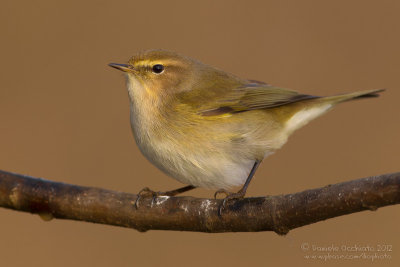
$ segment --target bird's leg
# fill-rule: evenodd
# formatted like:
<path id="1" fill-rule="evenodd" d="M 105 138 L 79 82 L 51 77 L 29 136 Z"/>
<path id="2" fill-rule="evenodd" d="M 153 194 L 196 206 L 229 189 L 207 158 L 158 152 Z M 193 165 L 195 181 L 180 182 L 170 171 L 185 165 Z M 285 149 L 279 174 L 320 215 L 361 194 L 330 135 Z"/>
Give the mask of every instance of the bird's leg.
<path id="1" fill-rule="evenodd" d="M 250 182 L 252 179 L 257 169 L 261 162 L 260 161 L 256 161 L 253 166 L 248 177 L 247 178 L 243 186 L 237 193 L 233 193 L 228 191 L 224 189 L 217 190 L 214 195 L 214 198 L 216 198 L 218 194 L 220 194 L 222 193 L 226 195 L 225 199 L 230 198 L 242 198 L 244 197 Z"/>
<path id="2" fill-rule="evenodd" d="M 147 187 L 143 188 L 137 195 L 137 198 L 134 205 L 137 208 L 135 209 L 139 208 L 139 200 L 142 198 L 147 197 L 151 197 L 153 198 L 152 202 L 156 198 L 160 196 L 174 196 L 178 194 L 186 192 L 195 188 L 197 187 L 190 185 L 187 186 L 183 187 L 174 190 L 163 192 L 156 192 L 152 190 Z"/>
<path id="3" fill-rule="evenodd" d="M 222 210 L 225 206 L 226 202 L 231 199 L 237 199 L 244 198 L 245 195 L 248 187 L 257 169 L 261 162 L 262 161 L 255 161 L 255 162 L 243 186 L 238 192 L 234 193 L 228 191 L 224 189 L 217 190 L 214 195 L 214 198 L 216 198 L 218 194 L 224 193 L 226 196 L 223 200 L 222 204 L 220 205 L 218 213 L 221 215 Z"/>

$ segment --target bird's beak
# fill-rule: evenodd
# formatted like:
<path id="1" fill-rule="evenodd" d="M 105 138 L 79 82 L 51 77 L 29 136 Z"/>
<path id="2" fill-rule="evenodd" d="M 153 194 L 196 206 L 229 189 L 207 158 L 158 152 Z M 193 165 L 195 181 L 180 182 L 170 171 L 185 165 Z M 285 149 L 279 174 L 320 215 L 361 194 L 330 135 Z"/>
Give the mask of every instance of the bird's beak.
<path id="1" fill-rule="evenodd" d="M 129 72 L 133 70 L 133 67 L 131 65 L 125 64 L 113 63 L 109 63 L 111 64 L 107 64 L 111 67 L 115 68 L 124 72 Z"/>

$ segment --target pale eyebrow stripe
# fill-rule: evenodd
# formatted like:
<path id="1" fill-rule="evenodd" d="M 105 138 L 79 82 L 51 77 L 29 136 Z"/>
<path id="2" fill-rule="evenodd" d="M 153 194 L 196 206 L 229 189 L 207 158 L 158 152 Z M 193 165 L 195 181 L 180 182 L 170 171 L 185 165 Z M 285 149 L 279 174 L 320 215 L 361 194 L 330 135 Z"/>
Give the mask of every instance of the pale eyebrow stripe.
<path id="1" fill-rule="evenodd" d="M 171 59 L 167 59 L 163 60 L 164 59 L 156 60 L 152 60 L 145 59 L 141 60 L 132 60 L 132 63 L 130 64 L 141 66 L 152 66 L 156 64 L 162 64 L 167 66 L 169 65 L 180 66 L 182 65 L 180 61 L 175 60 Z"/>

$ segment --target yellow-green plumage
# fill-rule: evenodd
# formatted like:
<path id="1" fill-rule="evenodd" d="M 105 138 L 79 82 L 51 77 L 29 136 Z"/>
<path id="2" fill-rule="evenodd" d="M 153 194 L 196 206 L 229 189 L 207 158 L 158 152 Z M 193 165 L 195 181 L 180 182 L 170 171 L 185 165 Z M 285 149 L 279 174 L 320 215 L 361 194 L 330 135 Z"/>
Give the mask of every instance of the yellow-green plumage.
<path id="1" fill-rule="evenodd" d="M 255 161 L 260 161 L 281 147 L 293 132 L 327 111 L 338 103 L 360 97 L 374 96 L 382 90 L 372 90 L 329 97 L 320 97 L 301 94 L 294 91 L 240 78 L 194 60 L 168 51 L 154 50 L 145 52 L 132 58 L 127 65 L 110 65 L 125 71 L 131 104 L 131 123 L 136 142 L 144 155 L 155 165 L 169 175 L 183 183 L 195 186 L 218 189 L 242 185 L 246 179 Z M 152 69 L 155 65 L 163 65 L 162 73 L 154 73 Z"/>

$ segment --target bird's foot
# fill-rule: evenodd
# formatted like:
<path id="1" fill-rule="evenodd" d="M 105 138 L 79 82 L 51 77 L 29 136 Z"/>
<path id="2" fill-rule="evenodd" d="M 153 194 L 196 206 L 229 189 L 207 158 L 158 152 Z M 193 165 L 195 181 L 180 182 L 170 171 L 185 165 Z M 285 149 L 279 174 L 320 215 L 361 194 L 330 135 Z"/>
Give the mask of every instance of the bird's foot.
<path id="1" fill-rule="evenodd" d="M 147 187 L 144 187 L 137 195 L 137 197 L 134 205 L 137 210 L 139 207 L 140 200 L 143 198 L 147 198 L 151 197 L 152 199 L 152 204 L 156 198 L 160 196 L 168 196 L 168 193 L 170 192 L 158 192 L 154 191 Z"/>
<path id="2" fill-rule="evenodd" d="M 218 209 L 218 216 L 221 216 L 222 212 L 222 211 L 225 207 L 227 202 L 230 200 L 236 199 L 240 199 L 244 198 L 246 192 L 243 190 L 242 189 L 235 193 L 227 191 L 228 190 L 222 189 L 220 189 L 215 192 L 214 197 L 216 199 L 218 194 L 225 194 L 225 197 L 222 202 Z"/>
<path id="3" fill-rule="evenodd" d="M 152 197 L 152 201 L 151 203 L 153 204 L 156 198 L 161 196 L 165 196 L 170 197 L 180 194 L 193 189 L 195 188 L 195 186 L 189 185 L 184 187 L 169 191 L 165 191 L 165 192 L 160 191 L 156 192 L 152 190 L 147 187 L 144 188 L 138 193 L 137 198 L 134 204 L 135 208 L 138 209 L 139 207 L 139 201 L 141 198 Z"/>

